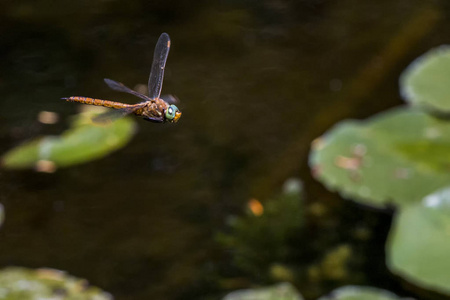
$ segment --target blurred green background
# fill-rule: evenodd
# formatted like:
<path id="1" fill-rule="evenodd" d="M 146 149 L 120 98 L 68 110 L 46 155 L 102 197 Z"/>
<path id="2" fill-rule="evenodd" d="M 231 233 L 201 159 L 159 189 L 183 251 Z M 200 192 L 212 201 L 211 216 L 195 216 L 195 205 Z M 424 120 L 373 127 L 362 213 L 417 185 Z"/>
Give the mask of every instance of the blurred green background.
<path id="1" fill-rule="evenodd" d="M 384 245 L 391 220 L 390 213 L 369 210 L 351 202 L 344 202 L 311 178 L 307 160 L 310 143 L 333 124 L 345 118 L 363 118 L 401 103 L 398 91 L 398 76 L 412 60 L 432 47 L 447 43 L 450 35 L 450 6 L 447 1 L 402 0 L 398 1 L 321 0 L 211 1 L 47 1 L 7 1 L 0 2 L 0 149 L 1 154 L 29 139 L 42 135 L 57 134 L 68 128 L 68 121 L 80 106 L 58 99 L 69 96 L 86 96 L 135 103 L 137 99 L 109 90 L 102 78 L 111 78 L 132 87 L 147 83 L 155 44 L 161 32 L 167 32 L 173 40 L 162 93 L 177 95 L 183 115 L 176 125 L 153 124 L 137 119 L 138 131 L 128 146 L 102 159 L 48 174 L 31 171 L 0 171 L 0 201 L 5 209 L 5 221 L 0 231 L 0 266 L 49 267 L 65 270 L 110 292 L 118 299 L 214 299 L 229 290 L 253 284 L 268 284 L 271 279 L 233 265 L 230 253 L 223 250 L 215 237 L 219 231 L 226 230 L 229 216 L 241 213 L 250 198 L 265 199 L 278 193 L 282 183 L 293 175 L 304 180 L 306 214 L 300 238 L 288 240 L 290 247 L 300 250 L 289 259 L 305 271 L 302 294 L 310 300 L 344 284 L 365 284 L 388 289 L 401 295 L 409 295 L 409 290 L 385 268 Z M 344 276 L 315 276 L 332 254 L 351 257 Z M 41 124 L 36 117 L 42 110 L 58 113 L 61 121 L 54 125 Z"/>

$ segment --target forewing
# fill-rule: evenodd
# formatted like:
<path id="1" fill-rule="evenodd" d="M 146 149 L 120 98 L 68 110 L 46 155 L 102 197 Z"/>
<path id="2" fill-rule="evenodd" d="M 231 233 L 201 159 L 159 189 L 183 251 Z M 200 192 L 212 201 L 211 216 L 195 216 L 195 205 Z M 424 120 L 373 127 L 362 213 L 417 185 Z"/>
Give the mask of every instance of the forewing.
<path id="1" fill-rule="evenodd" d="M 148 97 L 131 89 L 127 87 L 123 84 L 107 78 L 104 79 L 104 80 L 107 85 L 112 89 L 116 91 L 128 93 L 138 97 L 147 101 L 150 100 Z"/>
<path id="2" fill-rule="evenodd" d="M 151 70 L 148 85 L 149 91 L 149 95 L 151 99 L 159 98 L 161 92 L 166 62 L 170 48 L 170 38 L 168 34 L 164 33 L 159 37 L 155 50 Z"/>

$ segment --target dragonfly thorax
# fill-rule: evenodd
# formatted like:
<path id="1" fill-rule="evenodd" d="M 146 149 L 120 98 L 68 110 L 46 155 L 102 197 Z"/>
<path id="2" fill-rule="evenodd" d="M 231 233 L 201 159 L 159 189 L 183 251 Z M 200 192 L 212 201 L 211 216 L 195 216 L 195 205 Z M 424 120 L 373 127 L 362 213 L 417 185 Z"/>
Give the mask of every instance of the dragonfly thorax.
<path id="1" fill-rule="evenodd" d="M 135 114 L 143 116 L 147 120 L 153 122 L 159 123 L 172 122 L 170 123 L 177 122 L 181 115 L 180 111 L 174 104 L 170 105 L 162 99 L 157 98 L 147 102 L 141 104 L 145 105 L 139 109 L 135 111 Z"/>

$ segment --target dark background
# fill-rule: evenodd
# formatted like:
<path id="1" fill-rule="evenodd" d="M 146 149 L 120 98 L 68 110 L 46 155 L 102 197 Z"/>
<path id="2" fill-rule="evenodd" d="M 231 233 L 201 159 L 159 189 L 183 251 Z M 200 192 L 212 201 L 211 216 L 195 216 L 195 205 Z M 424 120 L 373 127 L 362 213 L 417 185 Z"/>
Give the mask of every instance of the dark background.
<path id="1" fill-rule="evenodd" d="M 67 128 L 69 116 L 77 112 L 78 105 L 64 102 L 59 98 L 75 95 L 102 98 L 134 103 L 137 99 L 109 90 L 103 82 L 105 76 L 129 85 L 146 84 L 156 42 L 163 31 L 173 39 L 162 92 L 178 96 L 183 115 L 176 125 L 159 125 L 136 119 L 140 130 L 126 147 L 100 160 L 46 174 L 29 171 L 0 171 L 0 201 L 6 208 L 6 221 L 0 231 L 0 266 L 50 267 L 65 270 L 109 291 L 118 299 L 216 299 L 227 290 L 220 285 L 221 269 L 215 266 L 228 263 L 214 239 L 215 233 L 225 227 L 227 215 L 240 213 L 250 197 L 266 198 L 278 192 L 283 181 L 292 175 L 301 178 L 305 184 L 307 203 L 322 203 L 327 209 L 328 226 L 308 226 L 308 240 L 296 241 L 300 250 L 317 239 L 328 239 L 327 246 L 353 242 L 347 235 L 350 228 L 362 223 L 373 233 L 368 243 L 354 247 L 366 261 L 355 266 L 356 276 L 349 280 L 316 283 L 317 289 L 305 293 L 311 298 L 326 293 L 333 287 L 353 283 L 386 288 L 406 296 L 411 291 L 385 269 L 383 249 L 391 218 L 389 213 L 374 211 L 340 199 L 311 178 L 307 160 L 311 141 L 340 120 L 347 118 L 364 118 L 402 103 L 398 91 L 398 78 L 403 69 L 415 58 L 431 48 L 449 42 L 449 7 L 446 1 L 400 0 L 363 1 L 359 0 L 330 1 L 326 0 L 204 1 L 127 1 L 115 0 L 93 1 L 4 1 L 0 5 L 0 153 L 40 135 L 57 134 Z M 37 120 L 38 113 L 43 110 L 57 112 L 63 121 L 55 125 L 42 125 Z M 318 253 L 296 263 L 306 265 L 321 258 L 324 253 Z M 249 284 L 270 284 L 246 274 Z"/>

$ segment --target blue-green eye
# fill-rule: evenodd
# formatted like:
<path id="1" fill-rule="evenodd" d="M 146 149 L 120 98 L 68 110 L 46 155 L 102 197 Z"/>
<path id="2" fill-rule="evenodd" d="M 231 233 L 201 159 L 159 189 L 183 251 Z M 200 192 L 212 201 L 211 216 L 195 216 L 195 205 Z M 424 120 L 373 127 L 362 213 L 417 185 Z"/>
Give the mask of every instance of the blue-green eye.
<path id="1" fill-rule="evenodd" d="M 170 122 L 177 122 L 181 115 L 181 113 L 178 108 L 175 105 L 171 104 L 166 110 L 165 115 L 166 120 L 167 120 Z"/>

